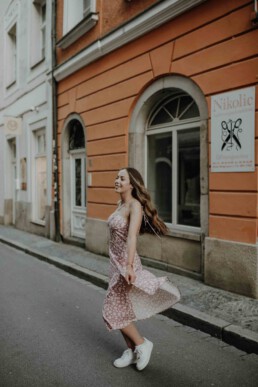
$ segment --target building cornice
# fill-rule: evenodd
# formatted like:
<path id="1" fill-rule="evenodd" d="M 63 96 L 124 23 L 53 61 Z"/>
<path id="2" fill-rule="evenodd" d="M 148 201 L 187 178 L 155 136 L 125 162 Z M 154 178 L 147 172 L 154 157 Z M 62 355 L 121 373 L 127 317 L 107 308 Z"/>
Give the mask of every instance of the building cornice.
<path id="1" fill-rule="evenodd" d="M 85 49 L 56 68 L 54 75 L 56 80 L 60 81 L 87 65 L 103 56 L 151 31 L 174 18 L 205 1 L 207 0 L 165 0 L 156 5 L 108 35 L 86 47 Z"/>

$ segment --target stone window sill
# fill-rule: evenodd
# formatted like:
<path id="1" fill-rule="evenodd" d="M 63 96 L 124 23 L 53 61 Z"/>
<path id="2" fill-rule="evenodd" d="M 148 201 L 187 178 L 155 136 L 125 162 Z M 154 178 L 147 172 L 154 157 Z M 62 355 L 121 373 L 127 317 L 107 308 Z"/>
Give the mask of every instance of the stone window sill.
<path id="1" fill-rule="evenodd" d="M 88 17 L 84 19 L 71 30 L 64 35 L 57 43 L 57 47 L 62 48 L 60 49 L 65 49 L 68 47 L 96 25 L 98 21 L 98 15 L 95 13 L 91 13 Z"/>
<path id="2" fill-rule="evenodd" d="M 45 226 L 45 222 L 36 220 L 31 221 L 32 224 L 36 224 L 35 225 L 44 227 Z"/>
<path id="3" fill-rule="evenodd" d="M 182 230 L 173 228 L 172 227 L 168 225 L 168 232 L 167 236 L 175 237 L 178 238 L 191 240 L 198 241 L 202 240 L 201 239 L 201 231 L 197 229 L 195 233 L 195 231 Z"/>

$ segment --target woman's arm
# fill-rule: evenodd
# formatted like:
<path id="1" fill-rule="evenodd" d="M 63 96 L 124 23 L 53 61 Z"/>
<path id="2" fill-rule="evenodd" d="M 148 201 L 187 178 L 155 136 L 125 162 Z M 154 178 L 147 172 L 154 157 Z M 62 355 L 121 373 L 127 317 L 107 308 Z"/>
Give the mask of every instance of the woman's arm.
<path id="1" fill-rule="evenodd" d="M 129 226 L 127 242 L 127 268 L 126 275 L 125 277 L 128 283 L 130 283 L 134 282 L 135 278 L 135 274 L 133 268 L 133 264 L 136 251 L 137 238 L 140 228 L 142 220 L 142 208 L 140 203 L 136 200 L 134 200 L 131 204 L 129 208 L 129 215 L 130 219 Z"/>

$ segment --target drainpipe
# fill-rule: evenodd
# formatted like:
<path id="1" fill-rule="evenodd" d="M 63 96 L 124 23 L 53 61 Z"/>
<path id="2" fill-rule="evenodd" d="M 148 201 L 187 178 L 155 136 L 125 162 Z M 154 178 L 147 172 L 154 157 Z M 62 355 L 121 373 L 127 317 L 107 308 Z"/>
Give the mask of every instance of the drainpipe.
<path id="1" fill-rule="evenodd" d="M 56 64 L 56 13 L 57 5 L 55 0 L 52 0 L 52 10 L 51 33 L 51 42 L 52 47 L 51 64 L 51 73 L 52 95 L 52 114 L 53 136 L 53 169 L 54 191 L 54 208 L 55 230 L 55 240 L 59 243 L 61 239 L 60 228 L 60 222 L 59 213 L 60 215 L 59 207 L 60 203 L 59 192 L 59 178 L 58 161 L 57 124 L 57 88 L 56 81 L 54 77 L 54 71 Z"/>

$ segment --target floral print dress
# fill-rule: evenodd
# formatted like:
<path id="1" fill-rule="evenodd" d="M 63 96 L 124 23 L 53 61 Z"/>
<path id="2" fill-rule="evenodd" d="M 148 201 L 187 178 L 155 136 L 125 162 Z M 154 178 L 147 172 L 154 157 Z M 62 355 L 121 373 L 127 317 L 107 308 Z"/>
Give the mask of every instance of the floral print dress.
<path id="1" fill-rule="evenodd" d="M 136 252 L 134 260 L 134 269 L 136 276 L 135 282 L 131 285 L 126 282 L 125 278 L 127 259 L 127 239 L 129 226 L 127 220 L 116 211 L 108 218 L 108 224 L 110 231 L 110 241 L 109 246 L 110 264 L 109 285 L 103 307 L 103 317 L 107 327 L 110 330 L 124 328 L 132 322 L 150 317 L 155 314 L 168 309 L 180 300 L 180 294 L 178 289 L 168 281 L 167 277 L 158 278 L 148 271 L 143 269 L 139 256 Z"/>

